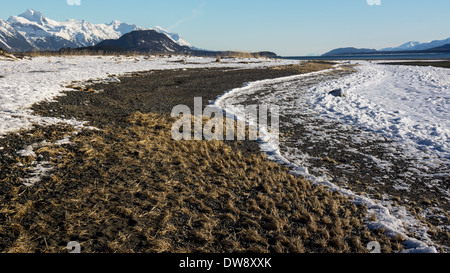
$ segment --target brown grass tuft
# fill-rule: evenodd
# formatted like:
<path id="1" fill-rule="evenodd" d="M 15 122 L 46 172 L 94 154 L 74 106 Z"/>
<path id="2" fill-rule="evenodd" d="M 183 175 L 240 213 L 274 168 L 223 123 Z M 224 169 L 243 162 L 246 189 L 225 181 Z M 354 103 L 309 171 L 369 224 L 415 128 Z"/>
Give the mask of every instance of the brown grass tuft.
<path id="1" fill-rule="evenodd" d="M 129 118 L 130 124 L 125 128 L 107 128 L 102 131 L 83 131 L 71 137 L 73 145 L 49 146 L 34 150 L 37 156 L 41 156 L 53 164 L 54 168 L 51 174 L 33 187 L 27 188 L 19 181 L 24 173 L 17 164 L 11 163 L 7 175 L 1 175 L 0 208 L 0 252 L 67 252 L 64 245 L 71 241 L 80 241 L 84 252 L 264 252 L 367 252 L 363 245 L 372 240 L 380 241 L 386 251 L 398 250 L 402 238 L 392 241 L 379 232 L 369 231 L 363 222 L 366 210 L 353 204 L 338 194 L 334 194 L 303 179 L 289 174 L 289 170 L 277 165 L 258 154 L 244 156 L 239 146 L 220 141 L 174 141 L 171 136 L 171 126 L 175 120 L 165 115 L 136 113 Z M 48 138 L 48 132 L 43 131 L 34 135 Z M 52 137 L 57 139 L 66 133 L 67 129 Z"/>

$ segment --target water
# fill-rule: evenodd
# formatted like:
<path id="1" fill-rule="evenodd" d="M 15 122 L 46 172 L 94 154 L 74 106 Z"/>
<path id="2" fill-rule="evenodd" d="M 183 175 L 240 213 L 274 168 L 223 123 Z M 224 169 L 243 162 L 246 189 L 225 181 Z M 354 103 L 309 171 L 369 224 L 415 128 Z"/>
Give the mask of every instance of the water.
<path id="1" fill-rule="evenodd" d="M 450 59 L 450 53 L 410 53 L 408 54 L 403 53 L 399 54 L 356 54 L 352 55 L 332 56 L 298 56 L 282 57 L 283 59 L 304 60 L 413 60 L 417 59 L 418 60 L 435 60 Z"/>

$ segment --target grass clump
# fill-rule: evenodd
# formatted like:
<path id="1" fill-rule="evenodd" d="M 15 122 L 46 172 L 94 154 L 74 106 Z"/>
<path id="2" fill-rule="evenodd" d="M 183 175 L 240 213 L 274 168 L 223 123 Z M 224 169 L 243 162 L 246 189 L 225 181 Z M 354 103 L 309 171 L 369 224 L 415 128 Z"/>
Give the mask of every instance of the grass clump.
<path id="1" fill-rule="evenodd" d="M 71 137 L 72 145 L 51 146 L 35 151 L 36 156 L 52 163 L 54 168 L 51 174 L 33 187 L 25 187 L 20 181 L 20 166 L 16 164 L 1 178 L 0 207 L 0 252 L 66 252 L 66 244 L 71 241 L 81 242 L 82 252 L 122 253 L 145 252 L 191 252 L 214 253 L 249 252 L 293 253 L 310 252 L 367 252 L 366 246 L 369 241 L 377 241 L 391 252 L 401 247 L 380 233 L 371 232 L 364 224 L 365 208 L 356 206 L 347 199 L 289 173 L 289 170 L 270 161 L 260 154 L 243 155 L 240 149 L 241 142 L 228 143 L 220 141 L 174 141 L 171 136 L 171 126 L 175 120 L 164 114 L 148 114 L 136 113 L 129 118 L 129 126 L 125 128 L 110 127 L 100 131 L 83 131 Z"/>

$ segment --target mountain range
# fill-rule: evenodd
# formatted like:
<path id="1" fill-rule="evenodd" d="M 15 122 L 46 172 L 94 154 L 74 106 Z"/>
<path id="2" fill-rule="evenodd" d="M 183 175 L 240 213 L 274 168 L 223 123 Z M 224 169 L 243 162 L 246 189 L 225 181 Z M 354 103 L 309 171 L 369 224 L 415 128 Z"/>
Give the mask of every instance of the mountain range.
<path id="1" fill-rule="evenodd" d="M 115 20 L 108 24 L 95 24 L 82 20 L 71 19 L 61 22 L 55 21 L 45 17 L 41 12 L 30 9 L 25 12 L 17 16 L 12 16 L 6 21 L 0 20 L 0 47 L 11 52 L 42 51 L 57 51 L 63 48 L 72 48 L 89 47 L 94 46 L 106 40 L 118 39 L 130 32 L 142 30 L 152 30 L 163 35 L 181 47 L 192 47 L 192 45 L 186 41 L 178 34 L 174 33 L 170 33 L 160 27 L 156 27 L 152 29 L 148 29 L 132 24 L 123 23 Z"/>
<path id="2" fill-rule="evenodd" d="M 435 48 L 444 46 L 445 45 L 450 44 L 450 38 L 446 38 L 448 39 L 441 40 L 437 40 L 427 43 L 422 43 L 415 41 L 411 41 L 401 45 L 397 47 L 394 47 L 384 48 L 378 51 L 407 51 L 412 50 L 416 51 L 423 50 L 427 50 Z"/>
<path id="3" fill-rule="evenodd" d="M 445 51 L 450 51 L 450 38 L 442 40 L 437 40 L 427 43 L 422 43 L 415 41 L 411 41 L 396 47 L 392 47 L 380 49 L 381 50 L 362 48 L 356 48 L 352 47 L 340 48 L 332 50 L 322 55 L 325 56 L 348 55 L 351 54 L 384 54 L 407 53 L 433 53 Z"/>
<path id="4" fill-rule="evenodd" d="M 248 52 L 244 53 L 235 51 L 218 51 L 204 50 L 182 45 L 184 43 L 176 43 L 173 38 L 168 37 L 166 34 L 161 33 L 153 29 L 148 30 L 138 30 L 127 33 L 117 39 L 109 39 L 101 42 L 94 46 L 74 48 L 64 48 L 59 51 L 66 53 L 80 52 L 86 54 L 90 52 L 94 54 L 101 52 L 109 54 L 117 54 L 129 52 L 148 53 L 154 53 L 158 54 L 163 53 L 189 55 L 207 57 L 251 57 L 256 58 L 260 57 L 273 58 L 279 57 L 275 53 L 266 51 L 252 53 Z"/>

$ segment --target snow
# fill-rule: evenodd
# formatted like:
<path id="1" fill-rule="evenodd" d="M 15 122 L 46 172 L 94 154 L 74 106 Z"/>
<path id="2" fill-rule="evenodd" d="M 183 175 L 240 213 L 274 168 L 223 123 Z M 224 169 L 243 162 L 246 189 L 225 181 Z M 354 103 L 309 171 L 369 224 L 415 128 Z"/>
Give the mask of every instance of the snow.
<path id="1" fill-rule="evenodd" d="M 17 33 L 8 23 L 0 19 L 0 48 L 2 48 L 5 50 L 11 50 L 11 47 L 7 44 L 7 40 L 10 38 L 14 37 Z"/>
<path id="2" fill-rule="evenodd" d="M 448 171 L 450 155 L 449 137 L 450 129 L 450 70 L 441 68 L 379 65 L 371 62 L 358 61 L 358 72 L 341 78 L 326 80 L 327 71 L 249 83 L 243 87 L 232 90 L 215 100 L 214 105 L 224 110 L 228 114 L 242 120 L 246 119 L 239 107 L 243 102 L 257 100 L 263 105 L 279 105 L 281 114 L 286 117 L 298 113 L 302 116 L 316 119 L 334 125 L 333 121 L 340 121 L 342 128 L 352 126 L 363 129 L 362 138 L 359 134 L 353 142 L 364 142 L 366 138 L 387 138 L 404 149 L 409 157 L 415 159 L 419 167 L 414 170 L 414 175 L 430 175 L 422 172 L 418 169 L 443 165 Z M 307 161 L 309 156 L 303 151 L 284 146 L 278 142 L 275 135 L 267 136 L 267 132 L 259 139 L 261 150 L 267 153 L 269 159 L 290 166 L 293 172 L 321 185 L 326 186 L 351 198 L 356 203 L 368 206 L 368 215 L 376 215 L 376 221 L 368 223 L 371 228 L 384 228 L 391 237 L 399 234 L 406 238 L 406 252 L 436 252 L 435 245 L 427 233 L 428 228 L 407 212 L 404 207 L 394 207 L 388 201 L 379 203 L 366 196 L 361 196 L 330 182 L 325 172 L 322 176 L 312 175 Z M 368 154 L 367 159 L 372 161 L 382 169 L 389 169 L 391 164 Z M 324 137 L 328 132 L 316 131 L 312 126 L 311 140 Z M 340 87 L 347 97 L 335 97 L 328 93 Z M 408 186 L 400 183 L 394 186 L 401 190 L 408 190 Z M 308 86 L 312 84 L 305 92 L 300 91 L 301 86 Z M 305 120 L 300 118 L 295 122 L 304 124 Z M 337 138 L 335 129 L 329 129 Z M 256 120 L 251 120 L 248 124 L 255 124 Z M 292 124 L 281 124 L 290 128 Z M 324 78 L 316 80 L 321 74 Z M 352 137 L 351 133 L 343 137 Z M 414 238 L 408 235 L 414 233 Z"/>
<path id="3" fill-rule="evenodd" d="M 28 9 L 28 10 L 19 16 L 20 17 L 24 19 L 26 19 L 30 21 L 39 22 L 44 18 L 43 14 L 37 11 L 30 9 Z"/>
<path id="4" fill-rule="evenodd" d="M 84 126 L 82 121 L 51 118 L 46 118 L 34 116 L 29 109 L 32 105 L 41 101 L 50 100 L 66 91 L 73 90 L 66 87 L 74 82 L 84 82 L 88 80 L 94 80 L 108 82 L 119 82 L 117 76 L 132 72 L 155 70 L 216 67 L 231 68 L 253 68 L 298 63 L 298 61 L 259 59 L 250 60 L 251 64 L 242 64 L 240 60 L 228 60 L 217 64 L 215 58 L 185 57 L 174 56 L 169 58 L 163 57 L 127 57 L 107 56 L 103 57 L 91 56 L 77 56 L 75 57 L 42 57 L 12 61 L 6 61 L 0 60 L 0 135 L 30 127 L 32 123 L 51 124 L 63 122 L 76 126 Z"/>
<path id="5" fill-rule="evenodd" d="M 21 180 L 26 187 L 31 187 L 38 183 L 43 179 L 41 178 L 48 176 L 48 174 L 54 169 L 53 165 L 49 162 L 44 161 L 40 162 L 35 161 L 31 164 L 35 166 L 30 167 L 31 173 L 30 172 L 30 177 L 22 179 Z"/>
<path id="6" fill-rule="evenodd" d="M 42 179 L 50 174 L 54 167 L 54 165 L 50 162 L 40 160 L 42 161 L 33 161 L 27 166 L 20 164 L 23 167 L 27 168 L 30 172 L 27 178 L 21 178 L 21 182 L 27 187 L 31 187 L 40 182 Z M 70 140 L 70 136 L 66 136 L 62 139 L 58 140 L 54 143 L 50 143 L 45 140 L 39 143 L 34 143 L 25 147 L 17 152 L 17 154 L 23 157 L 31 157 L 36 158 L 37 154 L 33 151 L 45 147 L 55 145 L 59 145 L 59 146 L 63 145 L 72 144 Z M 76 130 L 73 134 L 77 134 Z"/>
<path id="7" fill-rule="evenodd" d="M 326 82 L 316 86 L 311 90 L 313 94 L 309 100 L 310 105 L 314 105 L 316 111 L 323 115 L 350 125 L 355 125 L 380 134 L 388 138 L 404 144 L 410 152 L 411 156 L 420 157 L 420 159 L 431 158 L 438 160 L 450 160 L 450 70 L 444 68 L 382 65 L 362 62 L 357 68 L 360 72 L 331 82 Z M 337 98 L 327 95 L 329 91 L 337 88 L 343 88 L 346 95 L 346 98 Z"/>

